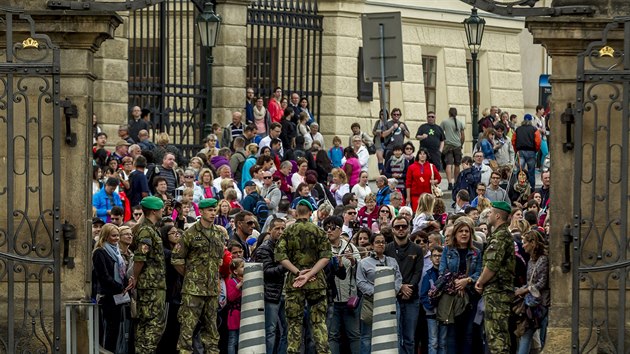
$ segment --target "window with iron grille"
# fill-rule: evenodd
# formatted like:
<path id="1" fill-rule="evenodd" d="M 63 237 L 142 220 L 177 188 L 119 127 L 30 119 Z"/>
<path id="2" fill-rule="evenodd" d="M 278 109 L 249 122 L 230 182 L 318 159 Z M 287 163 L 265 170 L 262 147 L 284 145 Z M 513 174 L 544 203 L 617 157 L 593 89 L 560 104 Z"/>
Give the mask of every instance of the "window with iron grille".
<path id="1" fill-rule="evenodd" d="M 437 58 L 434 56 L 422 56 L 422 63 L 425 92 L 426 108 L 427 112 L 431 111 L 436 112 L 436 98 Z"/>
<path id="2" fill-rule="evenodd" d="M 271 90 L 277 86 L 277 69 L 275 63 L 277 63 L 278 58 L 276 48 L 269 46 L 263 47 L 249 47 L 247 50 L 247 66 L 246 70 L 247 76 L 247 82 L 253 84 L 253 87 L 257 93 L 269 96 Z"/>

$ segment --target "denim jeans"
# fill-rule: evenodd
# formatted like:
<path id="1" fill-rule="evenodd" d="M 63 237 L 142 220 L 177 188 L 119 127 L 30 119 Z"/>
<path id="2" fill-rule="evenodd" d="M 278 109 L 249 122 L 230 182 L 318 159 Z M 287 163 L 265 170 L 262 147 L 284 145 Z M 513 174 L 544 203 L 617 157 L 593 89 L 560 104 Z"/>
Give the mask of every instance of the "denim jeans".
<path id="1" fill-rule="evenodd" d="M 280 302 L 276 304 L 271 302 L 265 301 L 265 321 L 266 343 L 267 354 L 274 354 L 274 348 L 276 353 L 287 353 L 287 341 L 288 327 L 285 312 L 285 301 L 284 296 L 282 296 Z M 280 338 L 278 348 L 275 348 L 276 336 L 276 331 L 279 327 L 280 331 Z"/>
<path id="2" fill-rule="evenodd" d="M 360 321 L 361 334 L 361 338 L 360 349 L 361 354 L 370 354 L 371 352 L 372 327 L 372 323 L 367 323 L 363 321 Z"/>
<path id="3" fill-rule="evenodd" d="M 460 315 L 455 317 L 454 324 L 445 325 L 446 329 L 446 352 L 450 354 L 468 354 L 472 353 L 473 335 L 473 322 L 475 313 L 472 309 L 468 308 Z"/>
<path id="4" fill-rule="evenodd" d="M 536 151 L 519 151 L 518 153 L 520 164 L 521 169 L 527 171 L 529 183 L 533 191 L 535 187 L 535 177 L 536 155 Z"/>
<path id="5" fill-rule="evenodd" d="M 345 302 L 335 302 L 328 305 L 328 337 L 331 354 L 339 354 L 341 351 L 341 343 L 342 325 L 350 345 L 351 354 L 360 354 L 360 331 L 359 327 L 360 315 L 360 307 L 350 310 Z"/>
<path id="6" fill-rule="evenodd" d="M 428 334 L 428 354 L 445 354 L 446 340 L 446 326 L 442 325 L 434 318 L 427 318 Z"/>
<path id="7" fill-rule="evenodd" d="M 403 302 L 397 301 L 397 315 L 398 327 L 399 349 L 399 354 L 414 354 L 414 340 L 419 310 L 420 303 L 418 298 L 408 301 Z"/>
<path id="8" fill-rule="evenodd" d="M 239 336 L 239 330 L 229 330 L 228 335 L 228 354 L 235 354 L 238 352 Z"/>

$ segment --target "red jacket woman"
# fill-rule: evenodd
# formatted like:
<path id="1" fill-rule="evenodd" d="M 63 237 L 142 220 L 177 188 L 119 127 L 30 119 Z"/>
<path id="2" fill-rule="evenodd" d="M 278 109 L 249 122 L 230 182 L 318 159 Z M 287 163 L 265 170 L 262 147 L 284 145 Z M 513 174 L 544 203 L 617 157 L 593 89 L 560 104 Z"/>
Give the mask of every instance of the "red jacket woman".
<path id="1" fill-rule="evenodd" d="M 426 149 L 420 148 L 416 155 L 415 162 L 410 165 L 407 171 L 406 180 L 406 187 L 407 201 L 411 203 L 411 207 L 414 212 L 416 212 L 419 196 L 424 193 L 431 193 L 431 184 L 439 184 L 441 181 L 441 177 L 435 165 L 427 161 L 428 153 Z"/>

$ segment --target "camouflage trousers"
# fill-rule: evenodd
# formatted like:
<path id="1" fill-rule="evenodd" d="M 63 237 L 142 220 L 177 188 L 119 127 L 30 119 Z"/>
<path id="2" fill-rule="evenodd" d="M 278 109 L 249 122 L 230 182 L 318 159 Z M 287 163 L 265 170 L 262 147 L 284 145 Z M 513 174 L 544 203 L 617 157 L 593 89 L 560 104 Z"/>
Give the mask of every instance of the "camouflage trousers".
<path id="1" fill-rule="evenodd" d="M 489 294 L 484 296 L 485 305 L 484 324 L 488 349 L 491 354 L 509 354 L 511 351 L 511 340 L 509 330 L 509 319 L 511 312 L 510 308 L 511 304 L 511 297 L 503 294 Z"/>
<path id="2" fill-rule="evenodd" d="M 197 296 L 186 294 L 182 294 L 182 301 L 178 315 L 178 319 L 180 323 L 180 335 L 177 346 L 181 353 L 192 353 L 193 339 L 193 333 L 198 322 L 201 323 L 200 338 L 207 354 L 219 354 L 218 341 L 219 343 L 219 335 L 217 327 L 217 320 L 218 296 Z"/>
<path id="3" fill-rule="evenodd" d="M 135 345 L 137 354 L 150 354 L 154 353 L 157 347 L 165 328 L 166 322 L 166 291 L 159 289 L 137 289 L 137 317 L 136 340 Z"/>
<path id="4" fill-rule="evenodd" d="M 312 330 L 312 334 L 316 349 L 317 354 L 329 354 L 328 335 L 326 324 L 327 310 L 326 290 L 300 290 L 298 291 L 287 291 L 285 304 L 286 308 L 285 310 L 288 324 L 288 354 L 295 354 L 300 353 L 300 345 L 302 341 L 302 335 L 304 314 L 304 310 L 307 305 L 309 306 L 309 318 Z"/>

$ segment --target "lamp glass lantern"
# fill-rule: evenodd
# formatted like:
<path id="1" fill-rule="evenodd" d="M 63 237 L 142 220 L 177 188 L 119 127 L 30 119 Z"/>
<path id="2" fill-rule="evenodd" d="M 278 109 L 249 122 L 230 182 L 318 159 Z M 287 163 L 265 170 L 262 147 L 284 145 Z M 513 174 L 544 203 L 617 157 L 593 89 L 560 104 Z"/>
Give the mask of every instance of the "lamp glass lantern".
<path id="1" fill-rule="evenodd" d="M 215 14 L 214 7 L 211 2 L 207 2 L 204 6 L 204 10 L 198 15 L 196 20 L 198 28 L 200 35 L 201 42 L 203 47 L 210 48 L 215 47 L 221 22 L 221 17 Z"/>
<path id="2" fill-rule="evenodd" d="M 477 54 L 481 45 L 485 27 L 486 21 L 482 18 L 478 16 L 476 8 L 473 8 L 471 16 L 464 20 L 464 24 L 468 45 L 472 54 Z"/>

